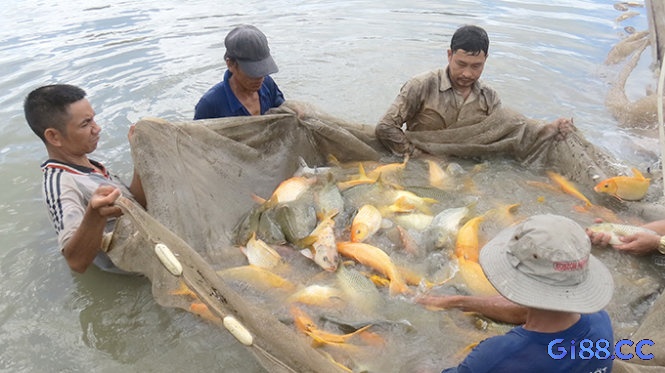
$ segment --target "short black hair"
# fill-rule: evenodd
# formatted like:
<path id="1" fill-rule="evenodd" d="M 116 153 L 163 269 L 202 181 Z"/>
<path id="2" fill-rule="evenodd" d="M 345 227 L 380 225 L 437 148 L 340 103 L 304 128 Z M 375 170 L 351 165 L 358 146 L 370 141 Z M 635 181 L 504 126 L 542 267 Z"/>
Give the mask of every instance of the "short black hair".
<path id="1" fill-rule="evenodd" d="M 54 128 L 65 134 L 66 125 L 69 115 L 69 105 L 85 98 L 86 92 L 82 89 L 76 86 L 66 84 L 45 85 L 34 90 L 27 95 L 24 102 L 24 115 L 32 131 L 46 144 L 44 133 L 47 128 Z"/>
<path id="2" fill-rule="evenodd" d="M 477 56 L 481 51 L 488 55 L 489 42 L 489 38 L 485 30 L 479 26 L 471 25 L 464 25 L 457 29 L 453 35 L 450 47 L 453 53 L 460 49 Z"/>

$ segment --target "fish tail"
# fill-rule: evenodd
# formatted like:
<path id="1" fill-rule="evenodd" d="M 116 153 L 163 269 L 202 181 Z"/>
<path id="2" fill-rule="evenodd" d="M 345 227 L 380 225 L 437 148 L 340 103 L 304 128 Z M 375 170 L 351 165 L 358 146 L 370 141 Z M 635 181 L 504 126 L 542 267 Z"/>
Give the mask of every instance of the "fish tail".
<path id="1" fill-rule="evenodd" d="M 263 204 L 267 201 L 266 199 L 261 197 L 257 195 L 252 193 L 250 196 L 251 196 L 252 200 L 258 204 Z"/>
<path id="2" fill-rule="evenodd" d="M 340 167 L 341 167 L 341 162 L 332 154 L 328 154 L 327 159 L 329 163 L 335 166 Z"/>

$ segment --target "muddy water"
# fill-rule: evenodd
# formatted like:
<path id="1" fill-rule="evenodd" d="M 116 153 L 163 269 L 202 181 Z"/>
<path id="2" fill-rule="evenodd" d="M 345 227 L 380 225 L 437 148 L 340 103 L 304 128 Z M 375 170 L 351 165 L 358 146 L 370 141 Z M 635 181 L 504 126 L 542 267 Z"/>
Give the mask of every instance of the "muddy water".
<path id="1" fill-rule="evenodd" d="M 0 70 L 3 76 L 0 111 L 4 124 L 0 130 L 0 247 L 0 289 L 3 301 L 0 305 L 0 370 L 16 372 L 49 371 L 206 371 L 245 372 L 262 370 L 230 337 L 182 311 L 161 308 L 153 302 L 147 281 L 110 275 L 92 269 L 84 275 L 72 275 L 58 252 L 54 233 L 41 199 L 39 164 L 47 158 L 43 146 L 24 124 L 21 101 L 30 90 L 47 83 L 66 82 L 86 88 L 104 131 L 96 156 L 128 181 L 132 173 L 126 135 L 129 124 L 146 115 L 174 121 L 191 119 L 197 98 L 222 77 L 223 37 L 234 24 L 247 23 L 257 24 L 267 34 L 280 71 L 274 77 L 288 98 L 307 101 L 339 117 L 372 125 L 382 115 L 405 80 L 415 74 L 444 65 L 445 46 L 456 27 L 467 22 L 485 26 L 491 37 L 490 57 L 484 76 L 502 95 L 504 103 L 536 118 L 551 119 L 560 116 L 574 116 L 576 125 L 592 140 L 636 166 L 647 166 L 655 160 L 656 140 L 620 129 L 604 107 L 604 97 L 616 70 L 602 64 L 612 45 L 625 36 L 624 25 L 646 30 L 645 14 L 617 24 L 619 13 L 610 2 L 598 0 L 548 2 L 505 0 L 343 2 L 327 1 L 290 2 L 282 1 L 135 1 L 113 2 L 97 0 L 84 3 L 23 1 L 5 3 L 0 12 Z M 627 279 L 623 289 L 634 289 L 629 283 L 642 280 L 636 274 L 653 264 L 604 252 L 598 254 Z M 488 196 L 515 196 L 513 187 L 496 182 L 502 177 L 497 173 L 475 182 L 495 187 Z M 640 96 L 652 78 L 645 65 L 638 69 L 637 83 L 628 87 L 630 97 Z M 641 314 L 642 304 L 613 311 L 632 327 L 630 316 Z M 422 317 L 421 325 L 447 325 L 437 313 Z M 540 206 L 565 209 L 554 196 L 547 196 Z M 629 304 L 631 294 L 620 292 L 616 300 Z M 427 346 L 441 364 L 438 345 Z M 522 214 L 536 207 L 523 206 Z"/>

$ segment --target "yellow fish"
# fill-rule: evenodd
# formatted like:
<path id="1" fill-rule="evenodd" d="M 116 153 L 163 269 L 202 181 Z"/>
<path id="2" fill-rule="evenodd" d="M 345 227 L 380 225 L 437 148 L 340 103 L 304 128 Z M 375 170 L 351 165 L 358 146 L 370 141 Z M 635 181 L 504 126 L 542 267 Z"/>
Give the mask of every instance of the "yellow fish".
<path id="1" fill-rule="evenodd" d="M 288 302 L 293 303 L 297 302 L 309 305 L 314 305 L 326 307 L 332 307 L 344 305 L 343 297 L 344 299 L 344 293 L 340 290 L 334 287 L 314 284 L 306 287 L 298 291 L 287 298 Z"/>
<path id="2" fill-rule="evenodd" d="M 478 233 L 481 222 L 485 219 L 485 215 L 480 215 L 468 220 L 459 230 L 457 236 L 455 248 L 455 257 L 462 258 L 474 262 L 478 262 L 479 252 L 479 244 Z"/>
<path id="3" fill-rule="evenodd" d="M 222 325 L 222 320 L 210 311 L 208 307 L 204 303 L 197 301 L 190 303 L 189 309 L 189 313 L 190 312 L 199 316 L 206 320 L 210 321 L 218 325 Z"/>
<path id="4" fill-rule="evenodd" d="M 384 175 L 384 176 L 393 174 L 399 171 L 403 171 L 410 157 L 405 157 L 403 162 L 399 163 L 395 163 L 383 164 L 378 166 L 371 171 L 367 176 L 371 179 L 377 179 L 380 175 Z"/>
<path id="5" fill-rule="evenodd" d="M 585 206 L 593 206 L 589 199 L 576 189 L 576 188 L 571 182 L 561 175 L 552 171 L 547 171 L 548 176 L 566 193 L 571 195 L 585 202 Z"/>
<path id="6" fill-rule="evenodd" d="M 343 191 L 350 188 L 358 185 L 367 184 L 371 184 L 377 182 L 378 176 L 373 178 L 369 177 L 366 173 L 362 163 L 359 163 L 358 168 L 359 168 L 357 176 L 351 178 L 350 180 L 342 182 L 337 182 L 337 186 L 340 191 Z"/>
<path id="7" fill-rule="evenodd" d="M 417 212 L 413 212 L 415 213 L 398 214 L 392 217 L 392 220 L 396 223 L 408 229 L 414 229 L 420 231 L 425 230 L 431 223 L 433 219 L 433 215 Z"/>
<path id="8" fill-rule="evenodd" d="M 489 281 L 485 275 L 479 263 L 465 259 L 462 257 L 458 257 L 459 268 L 459 272 L 458 272 L 466 284 L 471 293 L 475 295 L 485 295 L 483 296 L 497 295 L 498 293 L 494 287 Z"/>
<path id="9" fill-rule="evenodd" d="M 194 299 L 198 299 L 198 298 L 197 294 L 192 291 L 182 280 L 179 280 L 179 285 L 178 289 L 169 292 L 169 294 L 174 295 L 178 295 L 188 297 L 190 297 Z"/>
<path id="10" fill-rule="evenodd" d="M 598 193 L 606 193 L 620 200 L 634 201 L 642 199 L 646 194 L 650 184 L 650 178 L 645 178 L 639 170 L 635 168 L 631 168 L 634 176 L 618 176 L 609 178 L 600 182 L 594 187 L 594 191 Z"/>
<path id="11" fill-rule="evenodd" d="M 377 232 L 381 226 L 382 220 L 382 216 L 379 210 L 371 204 L 365 204 L 359 209 L 352 222 L 351 229 L 351 242 L 361 242 L 367 239 Z"/>
<path id="12" fill-rule="evenodd" d="M 432 213 L 430 205 L 440 202 L 438 200 L 427 197 L 421 197 L 412 192 L 404 190 L 394 190 L 386 193 L 388 199 L 393 202 L 388 208 L 389 211 L 396 212 L 412 212 L 417 210 L 423 213 L 431 215 Z"/>
<path id="13" fill-rule="evenodd" d="M 389 291 L 391 295 L 402 294 L 409 291 L 408 286 L 389 256 L 389 255 L 379 248 L 365 243 L 343 242 L 338 242 L 337 245 L 338 252 L 342 255 L 353 259 L 364 265 L 372 268 L 390 279 Z"/>
<path id="14" fill-rule="evenodd" d="M 500 205 L 493 209 L 488 212 L 489 217 L 490 216 L 499 223 L 503 226 L 508 226 L 514 223 L 516 219 L 514 213 L 520 205 L 520 203 L 516 203 L 514 204 L 504 204 Z"/>
<path id="15" fill-rule="evenodd" d="M 312 185 L 317 181 L 316 177 L 309 178 L 301 176 L 295 176 L 281 182 L 273 192 L 270 198 L 266 201 L 257 196 L 253 196 L 256 202 L 261 203 L 265 203 L 267 208 L 274 206 L 280 203 L 289 202 L 295 200 Z"/>
<path id="16" fill-rule="evenodd" d="M 331 344 L 333 345 L 346 343 L 351 338 L 363 332 L 373 325 L 369 324 L 351 333 L 345 334 L 336 334 L 319 329 L 310 316 L 305 313 L 302 309 L 292 306 L 290 310 L 293 317 L 296 328 L 313 339 L 313 344 L 316 346 L 324 344 Z"/>
<path id="17" fill-rule="evenodd" d="M 247 265 L 245 266 L 239 266 L 217 271 L 217 274 L 225 280 L 235 280 L 245 282 L 262 291 L 266 291 L 275 289 L 279 289 L 290 292 L 294 291 L 296 287 L 294 283 L 264 268 L 252 265 Z"/>
<path id="18" fill-rule="evenodd" d="M 427 162 L 429 167 L 429 184 L 434 187 L 443 190 L 448 189 L 449 176 L 446 173 L 439 165 L 438 163 L 432 160 L 428 159 L 424 161 Z"/>

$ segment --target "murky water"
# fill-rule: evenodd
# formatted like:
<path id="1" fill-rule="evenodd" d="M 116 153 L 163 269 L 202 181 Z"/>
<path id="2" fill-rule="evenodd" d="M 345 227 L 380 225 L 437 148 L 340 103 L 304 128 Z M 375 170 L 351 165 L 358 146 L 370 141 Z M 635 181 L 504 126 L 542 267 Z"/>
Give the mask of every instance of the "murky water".
<path id="1" fill-rule="evenodd" d="M 105 160 L 108 166 L 129 181 L 132 168 L 126 138 L 128 126 L 145 115 L 174 121 L 189 120 L 199 96 L 222 77 L 223 37 L 236 23 L 254 23 L 268 35 L 272 52 L 281 72 L 273 76 L 289 99 L 307 101 L 332 114 L 348 120 L 371 124 L 377 121 L 407 79 L 420 72 L 445 65 L 445 49 L 454 30 L 461 24 L 474 23 L 486 28 L 491 38 L 490 57 L 483 77 L 499 91 L 505 104 L 535 118 L 553 119 L 559 116 L 574 116 L 576 125 L 593 141 L 636 166 L 645 167 L 656 160 L 657 139 L 620 130 L 604 106 L 605 95 L 617 69 L 602 65 L 609 49 L 625 35 L 624 26 L 633 25 L 639 30 L 647 28 L 644 14 L 618 24 L 612 2 L 602 0 L 572 1 L 483 0 L 435 1 L 273 2 L 261 1 L 164 1 L 86 1 L 85 5 L 69 2 L 11 1 L 0 9 L 0 71 L 3 77 L 0 110 L 3 123 L 0 139 L 0 248 L 0 294 L 0 370 L 13 372 L 54 371 L 261 371 L 251 355 L 238 347 L 229 336 L 184 312 L 155 305 L 146 280 L 109 275 L 92 269 L 83 275 L 72 275 L 58 252 L 54 234 L 41 198 L 39 164 L 47 157 L 41 142 L 31 133 L 23 118 L 22 100 L 29 91 L 44 83 L 67 82 L 86 88 L 104 133 L 95 157 Z M 645 82 L 655 81 L 643 63 L 634 84 L 628 87 L 629 98 L 643 95 Z M 611 257 L 621 269 L 621 258 Z"/>

